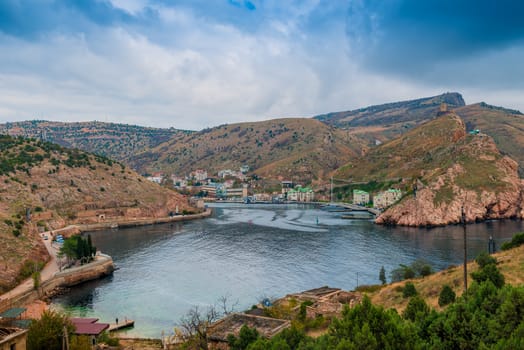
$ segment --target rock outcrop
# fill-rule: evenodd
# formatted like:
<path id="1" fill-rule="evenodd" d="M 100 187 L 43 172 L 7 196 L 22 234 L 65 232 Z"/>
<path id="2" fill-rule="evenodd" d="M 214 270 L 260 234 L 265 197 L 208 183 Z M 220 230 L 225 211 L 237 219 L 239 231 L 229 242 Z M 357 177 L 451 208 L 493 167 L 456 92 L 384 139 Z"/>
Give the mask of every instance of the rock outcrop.
<path id="1" fill-rule="evenodd" d="M 458 158 L 447 168 L 445 172 L 433 178 L 426 177 L 427 185 L 412 194 L 407 195 L 397 204 L 389 208 L 376 219 L 376 223 L 412 226 L 430 226 L 461 223 L 463 207 L 467 223 L 491 219 L 524 218 L 523 197 L 523 183 L 518 174 L 518 164 L 513 159 L 501 155 L 492 139 L 486 135 L 464 136 L 455 138 L 457 150 Z"/>

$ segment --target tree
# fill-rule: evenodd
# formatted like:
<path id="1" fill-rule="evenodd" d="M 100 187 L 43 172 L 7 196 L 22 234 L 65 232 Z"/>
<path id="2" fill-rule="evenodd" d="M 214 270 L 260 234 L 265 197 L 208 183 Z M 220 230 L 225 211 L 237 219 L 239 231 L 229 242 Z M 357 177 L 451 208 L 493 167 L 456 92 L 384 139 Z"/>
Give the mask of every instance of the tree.
<path id="1" fill-rule="evenodd" d="M 479 283 L 486 281 L 491 281 L 495 287 L 500 288 L 505 284 L 505 278 L 498 269 L 495 264 L 489 264 L 482 268 L 476 272 L 471 273 L 472 278 Z"/>
<path id="2" fill-rule="evenodd" d="M 219 306 L 215 305 L 211 305 L 207 309 L 203 310 L 197 306 L 193 306 L 180 320 L 178 324 L 190 349 L 207 349 L 207 330 L 210 325 L 224 315 L 226 315 L 234 311 L 234 307 L 237 303 L 233 304 L 233 306 L 230 306 L 226 295 L 218 299 Z"/>
<path id="3" fill-rule="evenodd" d="M 454 302 L 456 298 L 456 294 L 455 293 L 449 285 L 444 285 L 439 296 L 438 302 L 439 306 L 441 306 L 442 307 Z"/>
<path id="4" fill-rule="evenodd" d="M 32 322 L 29 328 L 27 339 L 27 350 L 61 350 L 65 330 L 70 340 L 74 330 L 74 326 L 65 315 L 52 311 L 45 311 L 40 319 Z"/>
<path id="5" fill-rule="evenodd" d="M 33 283 L 33 287 L 36 291 L 40 287 L 41 281 L 41 275 L 39 271 L 34 271 L 32 274 Z"/>
<path id="6" fill-rule="evenodd" d="M 245 350 L 252 343 L 256 341 L 259 337 L 258 331 L 254 328 L 250 328 L 244 324 L 240 330 L 238 338 L 231 334 L 229 335 L 227 339 L 231 350 Z"/>
<path id="7" fill-rule="evenodd" d="M 379 273 L 379 279 L 383 285 L 387 283 L 386 276 L 386 274 L 384 266 L 382 266 Z"/>
<path id="8" fill-rule="evenodd" d="M 415 287 L 413 283 L 409 282 L 407 282 L 404 287 L 403 290 L 403 297 L 406 298 L 411 297 L 417 295 L 417 292 Z"/>
<path id="9" fill-rule="evenodd" d="M 429 315 L 430 311 L 429 307 L 424 300 L 420 296 L 416 295 L 411 298 L 407 306 L 402 315 L 404 319 L 409 320 L 413 322 L 419 322 L 425 319 Z"/>
<path id="10" fill-rule="evenodd" d="M 524 232 L 520 232 L 522 233 L 518 233 L 513 236 L 511 241 L 503 243 L 501 247 L 501 250 L 506 250 L 517 247 L 523 244 L 524 244 Z"/>
<path id="11" fill-rule="evenodd" d="M 491 264 L 495 264 L 496 266 L 497 261 L 496 259 L 487 253 L 486 252 L 482 252 L 477 256 L 475 260 L 481 269 L 482 269 L 488 265 Z"/>

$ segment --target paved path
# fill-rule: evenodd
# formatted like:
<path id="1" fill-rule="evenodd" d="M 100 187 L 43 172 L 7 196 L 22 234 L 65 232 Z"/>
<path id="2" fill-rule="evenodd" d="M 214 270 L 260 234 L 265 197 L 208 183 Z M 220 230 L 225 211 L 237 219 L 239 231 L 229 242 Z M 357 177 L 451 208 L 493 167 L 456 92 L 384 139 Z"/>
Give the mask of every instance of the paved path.
<path id="1" fill-rule="evenodd" d="M 43 242 L 50 256 L 50 259 L 41 272 L 41 283 L 42 283 L 52 278 L 59 270 L 56 258 L 56 255 L 58 251 L 58 248 L 52 245 L 49 230 L 40 235 Z M 5 293 L 0 296 L 0 300 L 7 300 L 15 298 L 24 294 L 34 289 L 34 283 L 32 277 L 29 277 L 17 286 L 11 290 Z M 48 240 L 43 239 L 44 235 L 48 236 Z"/>

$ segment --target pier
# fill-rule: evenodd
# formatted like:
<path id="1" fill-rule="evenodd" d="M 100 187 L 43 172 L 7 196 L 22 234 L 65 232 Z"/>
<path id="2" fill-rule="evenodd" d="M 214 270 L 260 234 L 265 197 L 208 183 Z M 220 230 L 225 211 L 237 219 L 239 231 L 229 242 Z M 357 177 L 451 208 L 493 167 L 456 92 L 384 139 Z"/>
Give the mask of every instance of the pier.
<path id="1" fill-rule="evenodd" d="M 129 319 L 125 318 L 127 319 L 121 320 L 120 319 L 118 323 L 111 323 L 109 326 L 108 331 L 110 332 L 120 330 L 125 328 L 129 328 L 134 327 L 134 320 Z"/>
<path id="2" fill-rule="evenodd" d="M 380 209 L 364 207 L 359 205 L 346 203 L 338 202 L 334 202 L 329 204 L 331 206 L 336 206 L 354 211 L 366 211 L 376 216 L 380 215 L 381 211 Z"/>

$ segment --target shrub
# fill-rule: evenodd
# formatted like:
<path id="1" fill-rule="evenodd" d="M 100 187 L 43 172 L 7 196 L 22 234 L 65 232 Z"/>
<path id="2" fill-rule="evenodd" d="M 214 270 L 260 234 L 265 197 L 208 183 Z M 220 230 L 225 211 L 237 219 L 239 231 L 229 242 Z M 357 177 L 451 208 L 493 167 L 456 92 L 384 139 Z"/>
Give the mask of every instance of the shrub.
<path id="1" fill-rule="evenodd" d="M 440 293 L 438 301 L 438 305 L 442 307 L 454 302 L 456 298 L 456 294 L 455 293 L 449 285 L 444 285 Z"/>
<path id="2" fill-rule="evenodd" d="M 505 278 L 498 269 L 495 264 L 492 263 L 485 266 L 478 271 L 470 274 L 472 278 L 479 283 L 486 281 L 491 281 L 495 287 L 500 288 L 505 284 Z"/>
<path id="3" fill-rule="evenodd" d="M 490 264 L 496 264 L 496 259 L 491 256 L 487 253 L 485 252 L 483 252 L 479 254 L 475 260 L 481 269 Z"/>
<path id="4" fill-rule="evenodd" d="M 524 232 L 522 232 L 514 235 L 511 241 L 503 243 L 501 247 L 501 250 L 506 250 L 517 247 L 523 244 L 524 244 Z"/>
<path id="5" fill-rule="evenodd" d="M 403 318 L 414 322 L 419 321 L 425 318 L 430 313 L 430 309 L 424 300 L 420 296 L 416 295 L 412 298 L 411 298 L 407 306 L 402 315 Z"/>
<path id="6" fill-rule="evenodd" d="M 403 290 L 403 297 L 406 298 L 411 297 L 417 295 L 417 292 L 415 287 L 413 283 L 409 282 L 407 282 L 404 287 Z"/>

